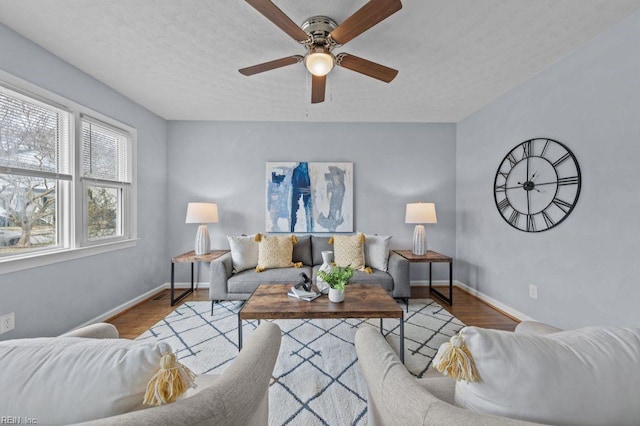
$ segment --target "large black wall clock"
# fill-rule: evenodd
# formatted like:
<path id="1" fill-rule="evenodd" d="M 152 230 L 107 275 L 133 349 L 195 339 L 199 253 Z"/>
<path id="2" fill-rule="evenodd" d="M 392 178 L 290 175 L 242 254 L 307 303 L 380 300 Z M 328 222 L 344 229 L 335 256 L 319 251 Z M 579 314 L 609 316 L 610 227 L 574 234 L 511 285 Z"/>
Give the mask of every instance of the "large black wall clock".
<path id="1" fill-rule="evenodd" d="M 575 156 L 565 145 L 552 139 L 539 138 L 525 141 L 515 147 L 504 157 L 497 171 L 494 183 L 494 199 L 499 212 L 505 221 L 514 228 L 527 232 L 539 232 L 548 230 L 558 225 L 568 217 L 576 205 L 581 190 L 581 175 L 579 165 Z"/>

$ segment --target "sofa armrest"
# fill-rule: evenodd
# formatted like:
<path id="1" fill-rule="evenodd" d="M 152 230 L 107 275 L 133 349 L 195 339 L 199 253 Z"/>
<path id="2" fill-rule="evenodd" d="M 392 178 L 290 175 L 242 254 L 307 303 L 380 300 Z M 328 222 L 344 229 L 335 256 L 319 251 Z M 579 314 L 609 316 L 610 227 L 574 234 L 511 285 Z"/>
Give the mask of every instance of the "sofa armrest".
<path id="1" fill-rule="evenodd" d="M 86 338 L 107 339 L 117 339 L 119 335 L 117 328 L 113 325 L 108 323 L 96 323 L 80 328 L 71 331 L 58 337 L 82 337 Z"/>
<path id="2" fill-rule="evenodd" d="M 356 332 L 355 343 L 358 360 L 358 365 L 366 381 L 368 389 L 368 409 L 370 425 L 460 425 L 464 424 L 475 425 L 517 425 L 532 424 L 517 420 L 476 413 L 452 405 L 437 398 L 423 387 L 405 368 L 379 331 L 371 327 L 362 327 Z"/>
<path id="3" fill-rule="evenodd" d="M 231 253 L 229 252 L 212 261 L 210 265 L 209 296 L 209 300 L 225 300 L 227 295 L 227 281 L 232 275 L 233 271 L 233 267 Z"/>
<path id="4" fill-rule="evenodd" d="M 409 261 L 403 257 L 392 251 L 390 253 L 388 265 L 388 272 L 393 279 L 394 285 L 392 296 L 398 298 L 407 298 L 411 297 L 410 276 L 409 277 L 410 272 Z"/>
<path id="5" fill-rule="evenodd" d="M 539 335 L 544 335 L 562 331 L 564 330 L 539 322 L 533 321 L 524 321 L 516 325 L 515 332 L 522 334 Z"/>
<path id="6" fill-rule="evenodd" d="M 108 426 L 117 425 L 150 425 L 179 426 L 202 425 L 206 424 L 238 426 L 245 425 L 268 425 L 268 402 L 269 384 L 280 348 L 281 332 L 278 326 L 268 321 L 263 321 L 247 340 L 245 345 L 231 365 L 209 386 L 191 397 L 180 399 L 173 403 L 88 422 L 82 424 L 95 426 L 102 425 Z"/>

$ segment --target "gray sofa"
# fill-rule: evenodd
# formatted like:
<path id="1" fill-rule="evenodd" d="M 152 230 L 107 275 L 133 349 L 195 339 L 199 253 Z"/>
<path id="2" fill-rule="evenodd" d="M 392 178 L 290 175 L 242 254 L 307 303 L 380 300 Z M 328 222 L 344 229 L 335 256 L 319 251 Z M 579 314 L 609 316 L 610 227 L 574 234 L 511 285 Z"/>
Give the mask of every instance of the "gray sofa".
<path id="1" fill-rule="evenodd" d="M 214 302 L 225 300 L 246 300 L 260 284 L 271 283 L 295 284 L 300 282 L 302 271 L 316 282 L 316 273 L 322 262 L 321 251 L 332 251 L 333 247 L 329 242 L 329 237 L 304 235 L 298 237 L 298 242 L 294 245 L 293 262 L 300 262 L 304 265 L 300 268 L 287 268 L 269 269 L 259 273 L 252 269 L 234 273 L 231 254 L 227 253 L 211 263 L 210 272 L 210 283 L 209 298 L 212 302 L 212 310 Z M 380 284 L 392 297 L 404 300 L 406 304 L 410 295 L 409 262 L 392 251 L 389 257 L 388 272 L 374 269 L 372 273 L 356 271 L 349 283 L 372 284 Z"/>

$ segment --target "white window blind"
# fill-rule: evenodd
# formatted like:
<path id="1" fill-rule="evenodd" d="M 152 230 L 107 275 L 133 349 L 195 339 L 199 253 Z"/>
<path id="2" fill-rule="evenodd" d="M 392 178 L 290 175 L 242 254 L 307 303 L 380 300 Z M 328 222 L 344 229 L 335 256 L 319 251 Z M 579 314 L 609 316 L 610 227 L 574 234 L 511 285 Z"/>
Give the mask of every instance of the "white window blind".
<path id="1" fill-rule="evenodd" d="M 95 180 L 122 183 L 131 183 L 129 135 L 125 132 L 108 125 L 83 116 L 82 121 L 82 137 L 81 172 L 83 177 Z"/>
<path id="2" fill-rule="evenodd" d="M 1 86 L 0 88 L 0 172 L 16 175 L 34 176 L 67 180 L 71 180 L 68 144 L 60 141 L 67 141 L 69 137 L 69 114 L 65 111 Z"/>

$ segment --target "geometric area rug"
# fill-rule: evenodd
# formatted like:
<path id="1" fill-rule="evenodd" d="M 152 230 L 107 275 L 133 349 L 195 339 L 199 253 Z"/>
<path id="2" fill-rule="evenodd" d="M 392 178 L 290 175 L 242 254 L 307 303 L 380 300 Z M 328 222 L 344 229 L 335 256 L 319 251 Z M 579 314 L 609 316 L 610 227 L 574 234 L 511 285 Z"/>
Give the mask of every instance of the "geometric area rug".
<path id="1" fill-rule="evenodd" d="M 358 368 L 353 337 L 358 327 L 367 326 L 379 327 L 380 320 L 348 319 L 274 320 L 282 330 L 282 341 L 279 355 L 274 370 L 269 397 L 269 425 L 367 425 L 366 384 Z M 136 339 L 168 342 L 179 360 L 197 374 L 221 374 L 233 361 L 238 351 L 237 314 L 243 302 L 223 302 L 215 304 L 214 315 L 210 314 L 210 301 L 186 302 Z M 409 312 L 405 314 L 405 366 L 415 377 L 424 377 L 440 345 L 463 328 L 464 324 L 431 299 L 410 299 Z M 385 318 L 383 334 L 397 353 L 399 346 L 399 320 Z M 257 321 L 243 321 L 243 339 L 250 340 L 252 331 L 258 326 Z"/>

